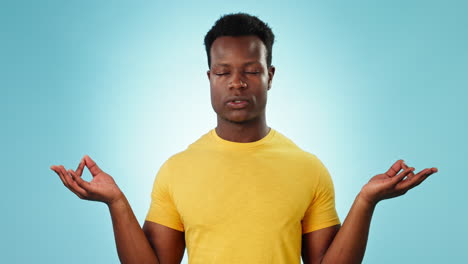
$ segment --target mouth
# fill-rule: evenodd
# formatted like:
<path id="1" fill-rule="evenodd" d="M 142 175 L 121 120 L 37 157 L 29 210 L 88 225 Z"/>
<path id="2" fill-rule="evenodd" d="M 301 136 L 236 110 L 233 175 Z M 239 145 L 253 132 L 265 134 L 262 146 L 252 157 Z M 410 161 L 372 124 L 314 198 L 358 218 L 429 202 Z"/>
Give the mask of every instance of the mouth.
<path id="1" fill-rule="evenodd" d="M 233 100 L 227 101 L 226 105 L 231 108 L 236 109 L 241 109 L 247 107 L 249 105 L 249 101 L 248 100 L 240 99 L 235 99 Z"/>

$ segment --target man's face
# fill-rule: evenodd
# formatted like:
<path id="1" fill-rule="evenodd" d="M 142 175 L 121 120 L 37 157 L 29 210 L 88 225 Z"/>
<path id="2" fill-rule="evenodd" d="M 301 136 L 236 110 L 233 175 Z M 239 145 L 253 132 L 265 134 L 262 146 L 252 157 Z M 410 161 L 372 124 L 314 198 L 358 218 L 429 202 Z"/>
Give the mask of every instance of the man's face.
<path id="1" fill-rule="evenodd" d="M 253 120 L 259 117 L 264 117 L 267 98 L 267 93 L 270 88 L 275 68 L 272 66 L 268 69 L 266 59 L 266 48 L 262 41 L 256 36 L 242 36 L 236 37 L 224 36 L 218 38 L 213 42 L 210 53 L 211 55 L 211 68 L 208 72 L 208 77 L 210 82 L 212 106 L 218 117 L 230 122 L 241 123 Z"/>

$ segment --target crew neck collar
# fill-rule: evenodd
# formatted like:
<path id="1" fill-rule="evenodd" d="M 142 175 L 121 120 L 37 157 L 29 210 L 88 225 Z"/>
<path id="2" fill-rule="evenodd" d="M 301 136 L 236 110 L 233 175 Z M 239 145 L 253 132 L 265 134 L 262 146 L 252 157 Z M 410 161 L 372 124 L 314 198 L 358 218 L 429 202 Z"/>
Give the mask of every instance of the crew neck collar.
<path id="1" fill-rule="evenodd" d="M 264 137 L 259 140 L 252 142 L 243 143 L 230 141 L 226 140 L 222 138 L 217 134 L 215 129 L 212 129 L 210 132 L 211 137 L 219 144 L 225 147 L 231 148 L 244 149 L 254 148 L 263 145 L 268 142 L 275 136 L 276 132 L 273 128 L 270 128 L 270 130 L 265 137 Z"/>

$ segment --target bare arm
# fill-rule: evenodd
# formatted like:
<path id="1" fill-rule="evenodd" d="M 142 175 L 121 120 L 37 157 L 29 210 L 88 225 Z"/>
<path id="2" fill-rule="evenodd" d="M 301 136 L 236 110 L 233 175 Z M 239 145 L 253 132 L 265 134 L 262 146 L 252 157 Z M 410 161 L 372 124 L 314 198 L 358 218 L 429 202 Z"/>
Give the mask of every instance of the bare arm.
<path id="1" fill-rule="evenodd" d="M 320 263 L 361 263 L 363 259 L 367 243 L 370 224 L 375 206 L 375 204 L 370 204 L 368 203 L 358 195 L 353 204 L 342 226 L 336 235 L 326 253 Z"/>
<path id="2" fill-rule="evenodd" d="M 112 220 L 116 245 L 120 261 L 123 263 L 154 264 L 166 264 L 179 263 L 183 255 L 183 248 L 181 252 L 181 238 L 184 243 L 183 232 L 178 231 L 162 226 L 156 224 L 147 226 L 145 232 L 141 228 L 125 196 L 120 190 L 111 176 L 101 170 L 89 156 L 85 156 L 81 161 L 76 172 L 72 170 L 67 170 L 62 166 L 50 166 L 57 173 L 65 186 L 82 199 L 103 202 L 107 204 L 109 209 Z M 89 169 L 93 177 L 90 182 L 84 181 L 81 177 L 85 165 Z M 156 252 L 173 252 L 172 255 L 162 253 L 158 260 Z M 174 260 L 180 256 L 178 263 Z"/>
<path id="3" fill-rule="evenodd" d="M 371 220 L 375 207 L 379 201 L 399 196 L 418 185 L 430 175 L 438 171 L 436 168 L 431 168 L 425 169 L 416 174 L 413 173 L 414 168 L 410 168 L 404 164 L 402 160 L 398 160 L 386 173 L 374 176 L 362 189 L 356 198 L 341 228 L 335 233 L 336 228 L 327 228 L 309 233 L 303 236 L 303 249 L 308 252 L 302 252 L 305 264 L 327 263 L 361 263 L 363 259 L 366 247 Z M 405 169 L 402 172 L 398 173 L 401 169 Z"/>
<path id="4" fill-rule="evenodd" d="M 184 254 L 185 248 L 185 233 L 165 226 L 160 224 L 148 221 L 144 221 L 143 230 L 156 254 L 161 263 L 166 264 L 180 264 L 182 260 Z"/>
<path id="5" fill-rule="evenodd" d="M 361 263 L 364 256 L 368 235 L 373 210 L 376 206 L 369 206 L 358 196 L 354 202 L 341 228 L 339 225 L 308 233 L 303 235 L 303 260 L 304 264 L 335 263 Z"/>
<path id="6" fill-rule="evenodd" d="M 141 228 L 126 198 L 123 195 L 123 198 L 109 206 L 112 219 L 116 244 L 119 257 L 121 263 L 162 264 L 180 264 L 185 250 L 185 242 L 184 233 L 156 223 L 145 221 L 143 228 Z"/>
<path id="7" fill-rule="evenodd" d="M 164 262 L 159 262 L 154 250 L 152 249 L 148 240 L 138 222 L 127 200 L 123 194 L 122 198 L 115 202 L 108 205 L 112 220 L 115 240 L 118 253 L 121 263 L 127 263 L 158 264 Z"/>
<path id="8" fill-rule="evenodd" d="M 303 234 L 302 239 L 302 250 L 301 250 L 303 262 L 305 264 L 316 263 L 320 263 L 322 259 L 333 240 L 340 228 L 340 225 L 337 225 L 329 227 L 307 233 Z"/>

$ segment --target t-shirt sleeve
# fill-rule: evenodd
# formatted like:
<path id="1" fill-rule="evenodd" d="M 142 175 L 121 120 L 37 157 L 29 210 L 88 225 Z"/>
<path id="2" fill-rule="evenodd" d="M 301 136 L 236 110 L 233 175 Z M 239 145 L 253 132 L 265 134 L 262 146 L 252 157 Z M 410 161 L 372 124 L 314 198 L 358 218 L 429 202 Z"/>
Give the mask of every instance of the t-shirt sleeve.
<path id="1" fill-rule="evenodd" d="M 313 199 L 306 212 L 302 221 L 302 232 L 303 234 L 331 226 L 341 224 L 335 208 L 335 197 L 332 179 L 328 171 L 321 161 L 316 158 L 317 164 L 317 174 L 319 178 L 317 182 L 317 185 Z"/>
<path id="2" fill-rule="evenodd" d="M 166 161 L 161 167 L 155 178 L 151 195 L 151 202 L 149 210 L 146 217 L 146 221 L 154 222 L 183 232 L 184 228 L 180 215 L 175 206 L 171 190 L 171 183 L 170 185 L 171 175 L 170 170 L 169 161 Z"/>

